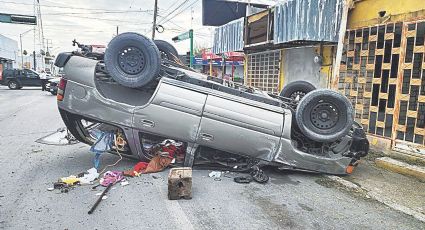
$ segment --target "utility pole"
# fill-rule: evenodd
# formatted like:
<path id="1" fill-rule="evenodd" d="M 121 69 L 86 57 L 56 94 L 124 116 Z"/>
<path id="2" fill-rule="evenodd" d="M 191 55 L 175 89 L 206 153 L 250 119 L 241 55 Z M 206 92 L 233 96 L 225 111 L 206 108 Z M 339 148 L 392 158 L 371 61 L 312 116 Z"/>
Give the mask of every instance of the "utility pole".
<path id="1" fill-rule="evenodd" d="M 20 49 L 21 55 L 21 69 L 24 69 L 24 64 L 23 56 L 23 52 L 22 48 L 23 50 L 22 41 L 22 34 L 20 34 L 20 45 L 21 51 Z"/>
<path id="2" fill-rule="evenodd" d="M 194 48 L 193 45 L 193 29 L 190 29 L 189 31 L 190 47 L 190 68 L 194 67 L 193 66 L 194 51 L 193 48 Z"/>
<path id="3" fill-rule="evenodd" d="M 155 0 L 154 9 L 153 23 L 152 32 L 152 40 L 154 40 L 155 36 L 156 26 L 157 14 L 158 6 L 157 8 L 158 0 Z"/>

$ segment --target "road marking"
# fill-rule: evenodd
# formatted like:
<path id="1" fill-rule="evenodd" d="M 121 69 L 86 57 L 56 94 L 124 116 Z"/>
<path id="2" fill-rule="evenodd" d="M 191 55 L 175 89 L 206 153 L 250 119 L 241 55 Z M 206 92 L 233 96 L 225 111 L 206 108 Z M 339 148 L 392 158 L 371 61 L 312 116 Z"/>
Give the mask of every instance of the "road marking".
<path id="1" fill-rule="evenodd" d="M 190 230 L 194 229 L 193 225 L 192 224 L 183 210 L 178 201 L 179 200 L 168 200 L 167 195 L 168 197 L 168 192 L 164 191 L 163 187 L 164 183 L 165 182 L 163 177 L 159 178 L 161 179 L 152 179 L 153 183 L 158 189 L 160 193 L 161 198 L 164 198 L 166 207 L 171 217 L 173 217 L 175 224 L 174 226 L 181 229 L 186 230 Z"/>

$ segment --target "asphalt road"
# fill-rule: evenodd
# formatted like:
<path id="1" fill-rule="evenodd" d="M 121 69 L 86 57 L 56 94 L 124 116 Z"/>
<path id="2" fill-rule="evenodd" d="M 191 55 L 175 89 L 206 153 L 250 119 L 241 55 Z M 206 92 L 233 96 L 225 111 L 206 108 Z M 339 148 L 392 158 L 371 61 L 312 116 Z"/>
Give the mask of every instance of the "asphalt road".
<path id="1" fill-rule="evenodd" d="M 90 186 L 80 186 L 66 193 L 46 190 L 60 177 L 82 172 L 92 167 L 92 156 L 87 145 L 80 144 L 65 146 L 55 146 L 38 144 L 33 141 L 64 126 L 57 111 L 55 97 L 38 89 L 9 90 L 0 85 L 0 173 L 1 177 L 0 194 L 0 228 L 9 229 L 425 229 L 424 224 L 411 217 L 391 209 L 379 203 L 338 187 L 328 181 L 322 175 L 288 172 L 268 172 L 271 179 L 266 185 L 253 183 L 245 185 L 233 183 L 233 173 L 217 182 L 207 176 L 209 171 L 195 170 L 193 177 L 193 200 L 171 201 L 167 199 L 167 170 L 161 173 L 132 178 L 129 185 L 124 187 L 117 185 L 109 193 L 107 199 L 103 201 L 92 215 L 87 214 L 99 191 L 92 191 Z M 102 165 L 115 162 L 116 156 L 105 153 L 102 157 Z M 130 160 L 124 160 L 115 169 L 131 168 L 136 163 Z"/>

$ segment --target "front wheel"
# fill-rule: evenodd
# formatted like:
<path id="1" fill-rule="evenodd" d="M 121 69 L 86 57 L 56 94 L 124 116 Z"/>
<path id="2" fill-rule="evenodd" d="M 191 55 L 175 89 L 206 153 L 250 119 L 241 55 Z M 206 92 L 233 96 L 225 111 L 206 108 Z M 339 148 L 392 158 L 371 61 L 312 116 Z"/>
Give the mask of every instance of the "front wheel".
<path id="1" fill-rule="evenodd" d="M 8 85 L 9 89 L 15 90 L 20 88 L 18 83 L 16 81 L 12 80 L 8 82 Z"/>
<path id="2" fill-rule="evenodd" d="M 175 47 L 171 44 L 165 41 L 161 40 L 154 40 L 154 42 L 158 49 L 160 53 L 162 59 L 164 59 L 175 62 L 179 62 L 179 58 L 178 53 Z"/>
<path id="3" fill-rule="evenodd" d="M 304 135 L 313 140 L 320 142 L 333 142 L 347 135 L 353 124 L 354 120 L 354 113 L 352 105 L 346 97 L 335 91 L 327 89 L 318 89 L 320 90 L 315 90 L 305 95 L 298 104 L 296 112 L 296 123 Z"/>

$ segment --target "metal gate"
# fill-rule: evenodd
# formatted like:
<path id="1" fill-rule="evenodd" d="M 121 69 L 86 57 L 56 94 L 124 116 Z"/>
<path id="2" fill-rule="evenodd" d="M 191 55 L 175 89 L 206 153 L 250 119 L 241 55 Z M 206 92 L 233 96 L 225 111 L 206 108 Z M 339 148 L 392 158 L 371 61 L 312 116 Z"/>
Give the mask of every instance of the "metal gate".
<path id="1" fill-rule="evenodd" d="M 247 55 L 247 71 L 245 84 L 262 90 L 271 93 L 279 94 L 279 84 L 280 62 L 280 50 L 273 50 L 275 51 L 270 51 L 258 53 L 255 53 Z"/>
<path id="2" fill-rule="evenodd" d="M 424 146 L 425 126 L 425 76 L 424 49 L 425 21 L 416 21 L 414 22 L 401 22 L 367 27 L 347 31 L 344 44 L 345 54 L 342 59 L 340 70 L 338 89 L 350 99 L 355 109 L 355 119 L 371 134 L 390 139 L 395 142 L 414 143 Z"/>

